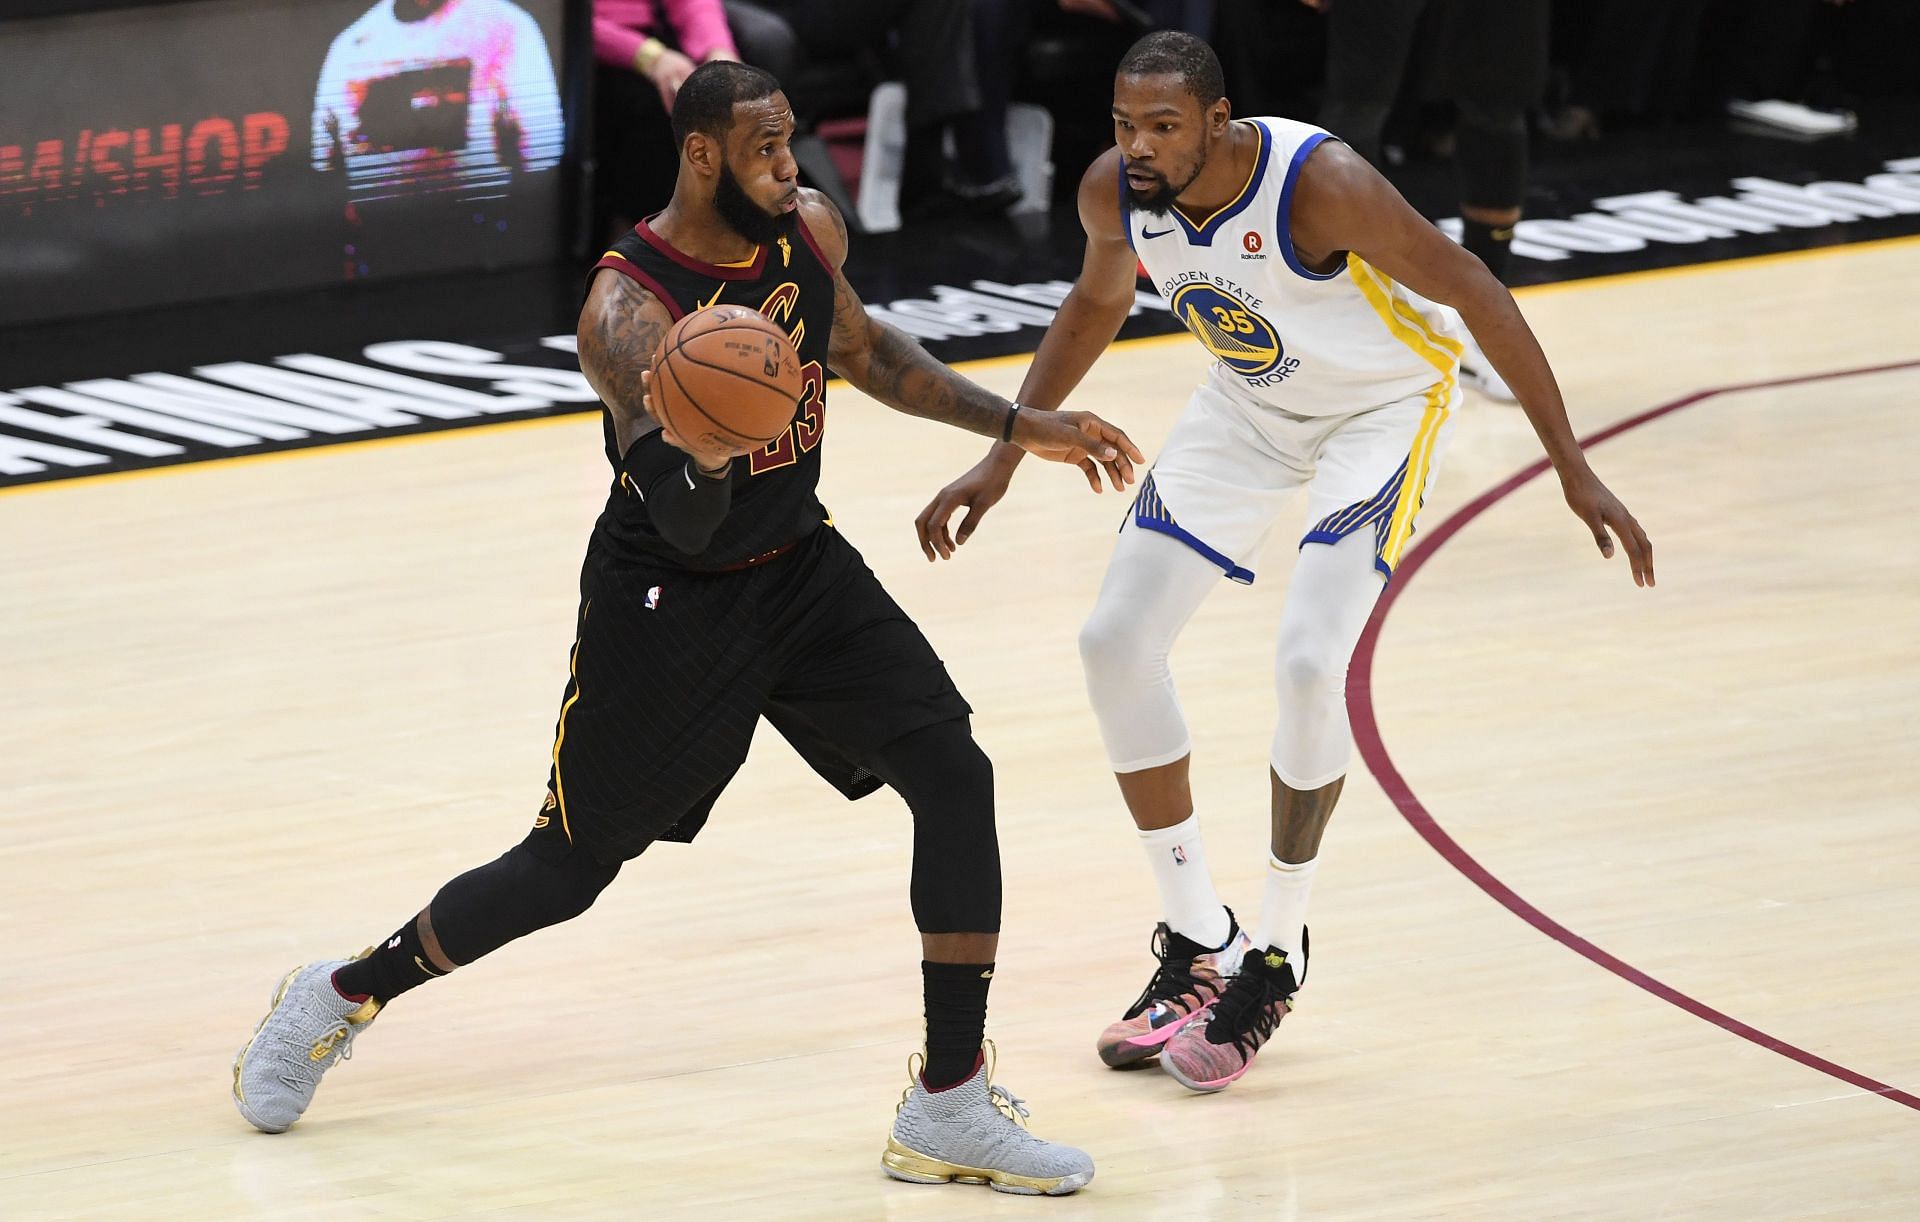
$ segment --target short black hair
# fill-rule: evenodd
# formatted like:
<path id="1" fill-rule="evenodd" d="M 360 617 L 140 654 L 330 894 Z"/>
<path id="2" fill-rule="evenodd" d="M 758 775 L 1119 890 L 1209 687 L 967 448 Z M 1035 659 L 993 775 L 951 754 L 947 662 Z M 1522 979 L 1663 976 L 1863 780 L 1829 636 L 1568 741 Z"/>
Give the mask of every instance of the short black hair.
<path id="1" fill-rule="evenodd" d="M 779 91 L 781 86 L 773 75 L 759 68 L 733 61 L 717 60 L 700 66 L 684 80 L 676 96 L 670 118 L 676 147 L 683 147 L 688 136 L 697 131 L 723 140 L 732 126 L 734 106 L 739 102 L 759 100 Z"/>
<path id="2" fill-rule="evenodd" d="M 1225 95 L 1224 73 L 1214 50 L 1204 41 L 1190 34 L 1178 31 L 1160 31 L 1143 36 L 1126 52 L 1115 75 L 1173 75 L 1180 78 L 1188 91 L 1205 109 Z"/>

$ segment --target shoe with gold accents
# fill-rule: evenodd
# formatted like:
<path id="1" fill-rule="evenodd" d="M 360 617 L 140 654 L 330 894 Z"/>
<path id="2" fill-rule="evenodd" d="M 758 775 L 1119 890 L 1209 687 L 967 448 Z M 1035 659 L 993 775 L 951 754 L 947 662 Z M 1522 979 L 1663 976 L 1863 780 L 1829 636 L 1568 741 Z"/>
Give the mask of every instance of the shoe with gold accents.
<path id="1" fill-rule="evenodd" d="M 992 1065 L 985 1059 L 966 1080 L 938 1091 L 929 1091 L 915 1060 L 909 1060 L 910 1085 L 903 1095 L 882 1160 L 884 1172 L 895 1179 L 918 1184 L 985 1183 L 996 1191 L 1025 1195 L 1067 1195 L 1086 1185 L 1095 1175 L 1091 1157 L 1077 1148 L 1040 1139 L 1024 1127 L 1028 1114 L 1024 1102 L 999 1085 L 990 1085 Z"/>
<path id="2" fill-rule="evenodd" d="M 240 1114 L 254 1127 L 271 1134 L 285 1131 L 305 1112 L 324 1073 L 339 1061 L 350 1058 L 353 1040 L 376 1016 L 381 1005 L 373 1000 L 357 1003 L 342 997 L 333 985 L 332 974 L 350 960 L 310 963 L 287 974 L 275 991 L 269 1011 L 236 1056 L 233 1069 L 233 1097 Z"/>

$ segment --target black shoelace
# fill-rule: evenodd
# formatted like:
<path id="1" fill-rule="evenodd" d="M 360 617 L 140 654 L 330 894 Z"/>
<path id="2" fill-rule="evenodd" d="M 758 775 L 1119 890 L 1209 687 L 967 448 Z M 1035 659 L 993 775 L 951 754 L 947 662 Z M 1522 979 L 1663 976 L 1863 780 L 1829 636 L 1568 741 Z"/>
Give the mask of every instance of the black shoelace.
<path id="1" fill-rule="evenodd" d="M 1160 963 L 1144 991 L 1123 1016 L 1126 1020 L 1135 1018 L 1156 1002 L 1169 1000 L 1190 992 L 1198 994 L 1199 986 L 1194 976 L 1195 961 L 1199 954 L 1211 953 L 1193 941 L 1173 932 L 1165 922 L 1157 924 L 1149 946 Z"/>
<path id="2" fill-rule="evenodd" d="M 1283 963 L 1279 968 L 1269 968 L 1254 951 L 1215 1003 L 1206 1030 L 1206 1038 L 1213 1044 L 1233 1043 L 1245 1054 L 1249 1054 L 1273 1032 L 1283 1012 L 1279 1004 L 1289 1000 L 1297 990 L 1292 965 Z"/>

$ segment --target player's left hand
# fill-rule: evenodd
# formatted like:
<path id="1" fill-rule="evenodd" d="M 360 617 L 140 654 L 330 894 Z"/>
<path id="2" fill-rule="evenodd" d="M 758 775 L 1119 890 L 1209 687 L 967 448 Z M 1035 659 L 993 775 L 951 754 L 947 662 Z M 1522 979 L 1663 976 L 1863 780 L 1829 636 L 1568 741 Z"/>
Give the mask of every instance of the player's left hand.
<path id="1" fill-rule="evenodd" d="M 1040 411 L 1023 409 L 1015 419 L 1012 442 L 1032 454 L 1047 460 L 1079 465 L 1095 493 L 1101 492 L 1100 471 L 1103 466 L 1116 492 L 1135 482 L 1134 463 L 1145 463 L 1144 455 L 1122 430 L 1092 413 L 1075 411 Z"/>
<path id="2" fill-rule="evenodd" d="M 1612 558 L 1615 535 L 1627 552 L 1633 578 L 1637 586 L 1651 587 L 1655 585 L 1652 544 L 1637 521 L 1621 502 L 1590 470 L 1563 479 L 1563 490 L 1567 503 L 1577 517 L 1587 524 L 1603 557 Z"/>

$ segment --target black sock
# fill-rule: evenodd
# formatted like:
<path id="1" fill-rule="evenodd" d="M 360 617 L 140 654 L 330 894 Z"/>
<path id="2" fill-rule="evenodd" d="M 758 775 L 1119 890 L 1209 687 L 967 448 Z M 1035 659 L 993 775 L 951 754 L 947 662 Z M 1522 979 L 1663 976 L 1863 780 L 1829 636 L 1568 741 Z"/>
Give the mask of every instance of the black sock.
<path id="1" fill-rule="evenodd" d="M 993 964 L 956 964 L 922 961 L 927 1035 L 926 1062 L 922 1077 L 928 1091 L 939 1091 L 971 1077 L 981 1060 L 988 992 L 993 971 Z"/>
<path id="2" fill-rule="evenodd" d="M 1464 231 L 1462 245 L 1478 257 L 1498 279 L 1505 280 L 1510 260 L 1511 243 L 1514 235 L 1514 224 L 1494 225 L 1463 217 Z"/>
<path id="3" fill-rule="evenodd" d="M 403 927 L 363 958 L 355 960 L 335 972 L 333 979 L 336 989 L 350 1000 L 371 997 L 383 1004 L 424 982 L 445 974 L 428 959 L 418 931 L 419 918 L 408 920 Z"/>

